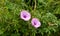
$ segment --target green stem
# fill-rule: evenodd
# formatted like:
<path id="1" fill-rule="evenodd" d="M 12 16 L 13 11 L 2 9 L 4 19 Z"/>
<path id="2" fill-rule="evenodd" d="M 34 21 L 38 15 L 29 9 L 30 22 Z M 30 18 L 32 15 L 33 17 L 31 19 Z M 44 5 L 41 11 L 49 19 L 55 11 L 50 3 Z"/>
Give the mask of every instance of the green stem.
<path id="1" fill-rule="evenodd" d="M 35 0 L 34 11 L 36 8 L 36 0 Z"/>

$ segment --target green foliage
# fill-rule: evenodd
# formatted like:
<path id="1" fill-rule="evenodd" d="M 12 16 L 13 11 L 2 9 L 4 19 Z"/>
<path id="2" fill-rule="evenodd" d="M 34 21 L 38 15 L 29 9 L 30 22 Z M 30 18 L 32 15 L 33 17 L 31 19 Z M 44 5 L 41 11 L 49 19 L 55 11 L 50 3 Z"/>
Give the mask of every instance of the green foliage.
<path id="1" fill-rule="evenodd" d="M 60 0 L 0 0 L 0 36 L 60 36 L 59 34 L 60 34 Z M 31 13 L 32 19 L 34 17 L 38 18 L 40 21 L 41 22 L 41 27 L 39 27 L 38 29 L 35 28 L 31 25 L 31 20 L 27 22 L 23 20 L 20 18 L 20 12 L 21 12 L 21 10 L 26 10 L 29 11 Z M 35 1 L 37 1 L 35 2 Z M 35 7 L 35 6 L 37 6 Z M 35 5 L 36 4 L 36 5 Z"/>

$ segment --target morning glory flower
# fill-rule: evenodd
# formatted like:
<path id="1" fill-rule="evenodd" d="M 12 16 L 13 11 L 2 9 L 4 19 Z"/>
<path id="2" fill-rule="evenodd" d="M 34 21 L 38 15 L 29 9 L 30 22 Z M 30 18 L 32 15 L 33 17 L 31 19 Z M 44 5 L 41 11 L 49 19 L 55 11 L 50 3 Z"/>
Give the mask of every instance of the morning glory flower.
<path id="1" fill-rule="evenodd" d="M 33 26 L 36 28 L 40 27 L 41 25 L 40 21 L 36 18 L 33 18 L 31 22 L 32 23 L 32 27 Z"/>
<path id="2" fill-rule="evenodd" d="M 20 14 L 21 20 L 22 18 L 25 22 L 26 21 L 30 20 L 31 16 L 29 12 L 24 10 L 23 11 L 22 10 Z"/>

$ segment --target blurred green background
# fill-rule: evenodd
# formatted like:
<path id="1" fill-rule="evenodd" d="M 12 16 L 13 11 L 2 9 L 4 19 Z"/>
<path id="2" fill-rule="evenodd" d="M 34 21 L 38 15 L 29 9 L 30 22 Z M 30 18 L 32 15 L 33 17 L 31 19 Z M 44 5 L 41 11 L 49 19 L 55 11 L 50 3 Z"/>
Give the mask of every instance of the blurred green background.
<path id="1" fill-rule="evenodd" d="M 60 0 L 0 0 L 0 36 L 60 36 Z M 31 20 L 26 22 L 27 21 L 25 21 L 20 18 L 20 14 L 21 10 L 26 10 L 30 12 L 33 19 L 35 17 L 39 19 L 41 23 L 41 27 L 40 27 L 37 29 L 34 28 L 31 24 Z"/>

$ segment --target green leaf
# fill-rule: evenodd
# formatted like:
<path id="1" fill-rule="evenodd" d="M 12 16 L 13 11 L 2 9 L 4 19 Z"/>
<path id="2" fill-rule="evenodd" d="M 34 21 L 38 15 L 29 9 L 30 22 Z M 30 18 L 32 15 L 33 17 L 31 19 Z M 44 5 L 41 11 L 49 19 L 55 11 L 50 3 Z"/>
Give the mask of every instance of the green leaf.
<path id="1" fill-rule="evenodd" d="M 4 31 L 0 30 L 0 35 L 4 33 Z"/>

